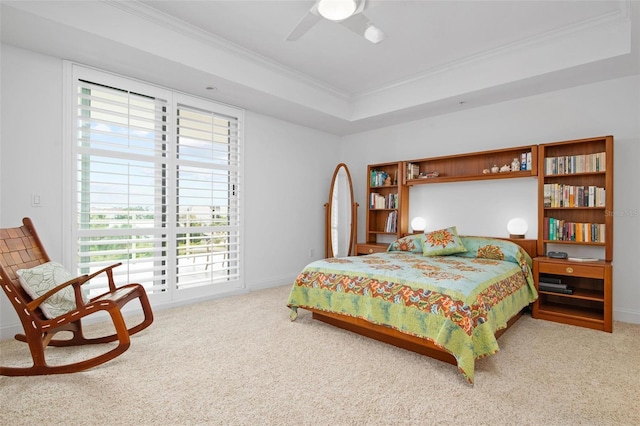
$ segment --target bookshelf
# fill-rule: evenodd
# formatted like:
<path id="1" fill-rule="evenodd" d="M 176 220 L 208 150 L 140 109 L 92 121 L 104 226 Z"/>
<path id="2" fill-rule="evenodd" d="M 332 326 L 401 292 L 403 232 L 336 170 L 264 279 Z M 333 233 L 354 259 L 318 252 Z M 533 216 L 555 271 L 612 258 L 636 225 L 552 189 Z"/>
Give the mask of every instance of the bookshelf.
<path id="1" fill-rule="evenodd" d="M 381 243 L 378 237 L 389 236 L 395 239 L 407 233 L 408 229 L 408 188 L 402 184 L 402 177 L 404 173 L 403 161 L 368 165 L 367 170 L 367 204 L 366 227 L 366 243 L 371 244 Z"/>
<path id="2" fill-rule="evenodd" d="M 591 138 L 538 145 L 539 162 L 538 167 L 538 253 L 547 254 L 551 244 L 554 251 L 560 250 L 569 253 L 587 247 L 601 252 L 600 260 L 584 262 L 568 259 L 554 259 L 544 256 L 534 259 L 534 276 L 540 295 L 533 308 L 533 317 L 612 332 L 612 277 L 613 241 L 613 136 Z M 541 282 L 558 280 L 571 290 L 563 294 L 548 288 L 540 289 Z"/>
<path id="3" fill-rule="evenodd" d="M 409 186 L 425 184 L 466 181 L 529 177 L 535 177 L 538 173 L 538 154 L 537 145 L 517 147 L 429 158 L 407 161 L 405 165 L 406 173 L 404 177 L 405 184 Z M 519 169 L 500 172 L 500 168 L 507 165 L 511 170 L 511 164 L 515 158 L 519 164 Z M 412 174 L 412 166 L 416 167 Z"/>
<path id="4" fill-rule="evenodd" d="M 438 157 L 426 158 L 416 160 L 373 164 L 367 166 L 367 199 L 366 242 L 356 245 L 357 254 L 366 254 L 386 249 L 387 245 L 382 236 L 399 238 L 407 234 L 409 225 L 408 208 L 409 188 L 414 185 L 463 181 L 531 177 L 535 177 L 538 172 L 538 156 L 537 145 L 533 145 Z M 493 166 L 500 167 L 511 164 L 515 158 L 520 164 L 518 170 L 506 172 L 492 171 Z M 424 173 L 438 171 L 438 177 L 420 177 L 420 173 Z M 408 175 L 411 170 L 415 171 L 415 176 Z M 395 224 L 395 228 L 391 228 L 387 225 Z M 388 177 L 390 181 L 385 182 Z"/>

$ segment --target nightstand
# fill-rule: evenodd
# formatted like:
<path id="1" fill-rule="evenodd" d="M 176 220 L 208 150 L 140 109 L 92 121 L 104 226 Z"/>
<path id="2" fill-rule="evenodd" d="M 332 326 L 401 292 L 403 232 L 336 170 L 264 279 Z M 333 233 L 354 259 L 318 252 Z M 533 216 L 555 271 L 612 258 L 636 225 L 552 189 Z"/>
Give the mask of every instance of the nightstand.
<path id="1" fill-rule="evenodd" d="M 612 332 L 612 262 L 602 261 L 581 262 L 564 259 L 554 259 L 546 257 L 535 257 L 533 261 L 533 271 L 535 284 L 540 297 L 534 302 L 532 316 L 537 318 L 610 332 Z M 565 293 L 557 292 L 565 290 L 540 290 L 540 281 L 565 284 L 571 290 Z"/>

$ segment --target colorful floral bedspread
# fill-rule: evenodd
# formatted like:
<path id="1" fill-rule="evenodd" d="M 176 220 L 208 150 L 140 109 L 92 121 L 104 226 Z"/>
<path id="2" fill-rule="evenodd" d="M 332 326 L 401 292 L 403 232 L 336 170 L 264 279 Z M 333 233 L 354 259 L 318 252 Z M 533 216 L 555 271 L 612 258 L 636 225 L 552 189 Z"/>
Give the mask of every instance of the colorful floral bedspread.
<path id="1" fill-rule="evenodd" d="M 493 354 L 499 350 L 495 335 L 496 331 L 506 327 L 507 321 L 537 297 L 530 268 L 530 259 L 523 250 L 517 260 L 507 261 L 493 258 L 448 256 L 425 257 L 420 254 L 405 252 L 389 252 L 362 256 L 319 260 L 310 264 L 298 276 L 292 288 L 288 302 L 292 321 L 297 317 L 297 308 L 312 308 L 361 318 L 376 324 L 384 324 L 405 333 L 428 339 L 455 356 L 460 371 L 469 382 L 473 384 L 475 359 Z"/>

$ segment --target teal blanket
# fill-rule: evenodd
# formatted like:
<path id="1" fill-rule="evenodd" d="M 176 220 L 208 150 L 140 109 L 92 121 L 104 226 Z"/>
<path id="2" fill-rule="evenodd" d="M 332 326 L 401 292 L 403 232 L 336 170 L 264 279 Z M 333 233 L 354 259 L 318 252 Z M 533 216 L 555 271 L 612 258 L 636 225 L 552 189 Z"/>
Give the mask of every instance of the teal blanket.
<path id="1" fill-rule="evenodd" d="M 292 321 L 297 317 L 297 308 L 312 308 L 364 319 L 372 323 L 386 325 L 405 333 L 430 340 L 456 357 L 459 370 L 469 383 L 473 383 L 475 359 L 493 354 L 499 350 L 495 335 L 496 330 L 506 327 L 507 321 L 537 298 L 530 267 L 532 259 L 520 248 L 514 256 L 496 256 L 493 245 L 490 257 L 448 256 L 426 257 L 420 254 L 405 252 L 389 252 L 365 256 L 325 259 L 310 263 L 298 276 L 292 288 L 288 301 Z"/>

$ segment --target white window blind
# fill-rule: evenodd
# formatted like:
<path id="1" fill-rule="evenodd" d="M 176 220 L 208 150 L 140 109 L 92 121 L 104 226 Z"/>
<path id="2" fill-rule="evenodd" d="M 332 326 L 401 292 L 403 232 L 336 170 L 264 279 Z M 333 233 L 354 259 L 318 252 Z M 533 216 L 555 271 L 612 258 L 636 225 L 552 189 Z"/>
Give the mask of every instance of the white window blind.
<path id="1" fill-rule="evenodd" d="M 176 205 L 178 226 L 177 279 L 178 288 L 186 288 L 239 278 L 239 207 L 238 203 L 239 181 L 238 122 L 236 118 L 225 116 L 178 103 L 177 114 Z M 201 271 L 193 268 L 194 262 L 203 263 L 208 274 L 204 278 Z"/>
<path id="2" fill-rule="evenodd" d="M 80 273 L 91 273 L 115 262 L 124 264 L 114 270 L 117 282 L 139 282 L 152 294 L 170 294 L 172 298 L 180 298 L 181 291 L 203 295 L 241 285 L 240 172 L 239 114 L 237 109 L 149 86 L 147 90 L 131 90 L 121 77 L 112 82 L 109 75 L 91 70 L 89 78 L 82 78 L 74 72 L 75 101 L 74 105 L 75 139 L 73 154 L 76 186 L 73 196 L 76 212 L 74 241 L 77 254 L 77 266 Z M 106 278 L 93 280 L 88 287 L 93 296 L 107 287 Z"/>

